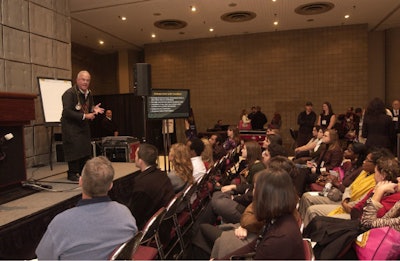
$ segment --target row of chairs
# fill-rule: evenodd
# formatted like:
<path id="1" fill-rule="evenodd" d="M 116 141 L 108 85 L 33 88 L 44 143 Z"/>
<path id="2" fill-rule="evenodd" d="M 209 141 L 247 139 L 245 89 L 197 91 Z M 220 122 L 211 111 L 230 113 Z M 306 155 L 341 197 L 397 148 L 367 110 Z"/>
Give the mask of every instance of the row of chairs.
<path id="1" fill-rule="evenodd" d="M 176 194 L 166 207 L 162 207 L 149 219 L 144 228 L 128 241 L 116 248 L 110 257 L 110 260 L 153 260 L 158 258 L 162 260 L 169 259 L 178 259 L 183 257 L 185 250 L 190 242 L 190 231 L 196 219 L 202 212 L 205 208 L 211 197 L 212 191 L 209 187 L 210 180 L 223 161 L 219 161 L 212 166 L 200 180 L 186 187 L 183 191 Z M 170 233 L 169 238 L 166 243 L 161 241 L 159 231 L 161 226 L 169 223 L 173 223 Z"/>
<path id="2" fill-rule="evenodd" d="M 116 248 L 110 256 L 110 260 L 153 260 L 158 258 L 162 260 L 169 259 L 177 259 L 182 258 L 190 242 L 190 236 L 191 229 L 195 221 L 205 208 L 211 198 L 214 189 L 213 184 L 216 177 L 220 178 L 225 174 L 227 166 L 230 162 L 234 154 L 237 153 L 237 149 L 233 149 L 213 165 L 199 181 L 188 186 L 181 192 L 177 193 L 167 206 L 160 209 L 149 219 L 144 228 L 128 241 Z M 173 223 L 167 242 L 162 242 L 160 236 L 160 227 L 169 223 Z"/>

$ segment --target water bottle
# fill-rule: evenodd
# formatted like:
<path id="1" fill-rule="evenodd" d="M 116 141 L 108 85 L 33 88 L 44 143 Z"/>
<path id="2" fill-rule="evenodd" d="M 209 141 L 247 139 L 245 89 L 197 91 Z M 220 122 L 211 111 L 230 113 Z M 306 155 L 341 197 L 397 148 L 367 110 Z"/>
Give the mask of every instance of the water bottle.
<path id="1" fill-rule="evenodd" d="M 328 194 L 332 186 L 332 183 L 331 182 L 327 182 L 325 185 L 325 186 L 322 191 L 322 195 L 325 197 L 327 197 Z"/>

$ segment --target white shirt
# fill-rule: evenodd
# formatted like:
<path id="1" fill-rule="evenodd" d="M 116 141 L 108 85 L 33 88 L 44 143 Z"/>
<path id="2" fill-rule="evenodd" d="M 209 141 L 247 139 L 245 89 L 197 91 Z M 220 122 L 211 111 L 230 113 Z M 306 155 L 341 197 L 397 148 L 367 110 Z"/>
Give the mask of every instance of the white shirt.
<path id="1" fill-rule="evenodd" d="M 204 175 L 206 173 L 206 169 L 203 161 L 202 160 L 201 156 L 195 156 L 197 157 L 192 157 L 191 159 L 193 167 L 193 176 L 196 182 L 200 180 Z"/>

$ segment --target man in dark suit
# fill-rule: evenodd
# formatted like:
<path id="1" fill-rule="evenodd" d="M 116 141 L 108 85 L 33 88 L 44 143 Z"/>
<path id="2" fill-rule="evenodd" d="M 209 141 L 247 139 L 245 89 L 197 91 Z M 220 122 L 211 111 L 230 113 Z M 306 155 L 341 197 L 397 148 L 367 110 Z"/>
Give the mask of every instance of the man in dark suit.
<path id="1" fill-rule="evenodd" d="M 143 227 L 153 214 L 157 212 L 161 207 L 165 207 L 174 196 L 175 196 L 173 187 L 166 173 L 157 167 L 158 152 L 155 146 L 146 143 L 140 145 L 136 151 L 135 160 L 135 164 L 140 170 L 140 172 L 134 173 L 133 182 L 133 186 L 128 206 L 135 218 L 139 229 L 142 229 Z"/>
<path id="2" fill-rule="evenodd" d="M 394 150 L 395 156 L 397 153 L 397 134 L 399 134 L 400 132 L 400 122 L 399 124 L 400 116 L 400 101 L 398 100 L 394 100 L 392 103 L 392 109 L 391 111 L 392 115 L 392 119 L 395 133 L 394 148 L 393 152 Z"/>
<path id="3" fill-rule="evenodd" d="M 105 118 L 103 119 L 101 124 L 103 133 L 103 136 L 118 136 L 119 132 L 118 133 L 118 128 L 116 124 L 112 119 L 112 111 L 110 110 L 106 110 L 105 114 Z"/>
<path id="4" fill-rule="evenodd" d="M 91 77 L 88 71 L 80 71 L 77 76 L 76 85 L 65 91 L 62 97 L 63 110 L 62 112 L 61 125 L 63 142 L 63 146 L 65 159 L 68 163 L 68 179 L 72 181 L 78 181 L 85 162 L 92 156 L 91 136 L 90 132 L 89 121 L 94 119 L 97 115 L 103 113 L 104 109 L 99 107 L 101 104 L 94 105 L 92 94 L 89 88 Z"/>

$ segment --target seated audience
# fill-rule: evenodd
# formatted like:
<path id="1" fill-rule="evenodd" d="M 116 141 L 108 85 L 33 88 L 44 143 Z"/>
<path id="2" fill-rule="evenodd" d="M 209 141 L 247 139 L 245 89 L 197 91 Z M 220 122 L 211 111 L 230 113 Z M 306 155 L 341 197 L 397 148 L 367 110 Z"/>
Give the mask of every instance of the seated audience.
<path id="1" fill-rule="evenodd" d="M 245 209 L 252 201 L 252 194 L 254 175 L 265 168 L 265 167 L 261 161 L 261 149 L 258 143 L 254 141 L 247 141 L 242 150 L 242 157 L 247 163 L 247 167 L 241 171 L 240 176 L 242 183 L 240 184 L 232 184 L 222 187 L 220 191 L 214 192 L 210 204 L 211 208 L 208 214 L 207 220 L 212 220 L 206 223 L 214 224 L 217 216 L 221 216 L 224 222 L 233 223 L 239 222 L 241 215 Z"/>
<path id="2" fill-rule="evenodd" d="M 338 135 L 336 130 L 326 130 L 323 136 L 322 141 L 325 146 L 319 157 L 315 162 L 311 161 L 307 162 L 307 168 L 302 168 L 297 177 L 295 182 L 296 186 L 298 192 L 302 194 L 305 190 L 307 185 L 314 183 L 317 179 L 321 172 L 328 172 L 333 169 L 340 166 L 343 159 L 343 153 L 339 143 Z"/>
<path id="3" fill-rule="evenodd" d="M 263 222 L 256 219 L 253 208 L 253 201 L 245 210 L 241 217 L 240 223 L 235 224 L 225 223 L 218 226 L 207 224 L 200 224 L 200 231 L 192 241 L 195 252 L 196 255 L 204 259 L 209 258 L 210 254 L 212 258 L 221 258 L 227 254 L 241 247 L 246 245 L 255 239 L 263 226 Z M 296 175 L 297 170 L 293 162 L 286 157 L 280 156 L 275 156 L 269 162 L 267 168 L 281 168 L 287 171 L 292 178 Z M 254 183 L 256 183 L 258 174 L 256 173 Z"/>
<path id="4" fill-rule="evenodd" d="M 164 171 L 160 170 L 157 165 L 158 153 L 156 147 L 150 144 L 142 143 L 136 151 L 135 161 L 135 165 L 140 169 L 140 173 L 134 173 L 133 176 L 132 189 L 128 205 L 129 208 L 134 215 L 139 229 L 142 229 L 145 224 L 151 217 L 155 213 L 162 207 L 165 207 L 174 196 L 175 195 L 173 187 L 170 180 Z"/>
<path id="5" fill-rule="evenodd" d="M 339 194 L 343 193 L 346 187 L 350 186 L 355 179 L 360 174 L 363 169 L 363 164 L 366 157 L 366 146 L 361 143 L 350 143 L 347 149 L 344 153 L 344 159 L 351 159 L 351 166 L 345 168 L 343 163 L 341 167 L 343 169 L 344 175 L 342 180 L 341 178 L 333 175 L 329 175 L 327 182 L 331 182 L 332 186 L 340 191 Z M 299 207 L 299 211 L 303 219 L 306 212 L 309 206 L 313 205 L 322 204 L 339 204 L 341 199 L 335 201 L 328 197 L 320 195 L 317 195 L 314 193 L 307 192 L 302 195 Z M 369 163 L 364 166 L 368 167 Z"/>
<path id="6" fill-rule="evenodd" d="M 314 251 L 317 259 L 348 259 L 345 254 L 353 252 L 350 247 L 354 239 L 360 234 L 370 229 L 380 227 L 388 226 L 400 231 L 400 200 L 400 185 L 393 182 L 399 182 L 400 167 L 398 161 L 392 157 L 383 157 L 377 161 L 375 169 L 375 175 L 384 176 L 389 180 L 378 182 L 375 186 L 363 201 L 358 214 L 353 217 L 354 211 L 351 212 L 352 220 L 348 220 L 329 217 L 317 216 L 312 221 L 305 229 L 303 234 L 315 242 Z M 353 257 L 354 255 L 346 255 L 349 257 Z"/>
<path id="7" fill-rule="evenodd" d="M 191 160 L 189 148 L 184 144 L 180 143 L 172 144 L 169 154 L 169 160 L 171 163 L 172 167 L 171 171 L 167 174 L 172 184 L 175 193 L 182 191 L 187 185 L 192 184 L 194 180 L 193 175 L 193 168 Z"/>
<path id="8" fill-rule="evenodd" d="M 227 138 L 225 142 L 223 144 L 223 148 L 228 152 L 234 149 L 239 145 L 240 145 L 240 140 L 239 129 L 235 126 L 232 125 L 228 127 L 227 134 Z"/>
<path id="9" fill-rule="evenodd" d="M 372 152 L 366 156 L 363 166 L 363 170 L 350 186 L 346 188 L 343 194 L 341 204 L 322 204 L 310 206 L 306 211 L 303 221 L 305 226 L 316 216 L 331 216 L 345 219 L 349 219 L 352 208 L 374 187 L 377 182 L 384 180 L 393 180 L 393 176 L 385 176 L 378 174 L 373 174 L 375 171 L 375 167 L 379 159 L 383 157 L 392 157 L 390 151 L 385 149 L 381 149 Z"/>
<path id="10" fill-rule="evenodd" d="M 193 166 L 193 176 L 196 182 L 200 180 L 204 175 L 206 172 L 206 168 L 201 156 L 203 152 L 205 147 L 203 142 L 199 139 L 198 138 L 194 138 L 190 140 L 189 145 L 190 152 L 192 164 Z"/>
<path id="11" fill-rule="evenodd" d="M 238 256 L 254 252 L 254 259 L 272 260 L 283 259 L 289 260 L 294 259 L 304 259 L 305 256 L 302 238 L 297 221 L 293 214 L 295 212 L 298 199 L 291 178 L 287 172 L 281 169 L 270 169 L 260 172 L 255 188 L 254 195 L 254 207 L 255 216 L 258 221 L 263 221 L 264 225 L 257 238 L 247 245 L 225 256 L 221 259 L 228 259 L 233 256 Z"/>
<path id="12" fill-rule="evenodd" d="M 209 143 L 212 145 L 213 153 L 213 158 L 214 162 L 218 161 L 219 160 L 224 156 L 226 155 L 226 152 L 222 145 L 223 141 L 221 135 L 219 134 L 212 134 L 209 139 Z"/>
<path id="13" fill-rule="evenodd" d="M 114 249 L 134 236 L 138 232 L 135 219 L 132 215 L 127 207 L 110 199 L 107 194 L 113 185 L 114 171 L 110 161 L 106 158 L 102 156 L 88 160 L 83 168 L 82 175 L 79 180 L 79 184 L 82 188 L 82 199 L 78 202 L 76 207 L 67 210 L 59 214 L 51 221 L 36 250 L 38 260 L 59 260 L 64 259 L 69 260 L 76 259 L 107 260 Z"/>
<path id="14" fill-rule="evenodd" d="M 314 126 L 312 132 L 313 137 L 308 141 L 308 143 L 302 146 L 295 148 L 295 158 L 297 159 L 303 157 L 309 157 L 309 161 L 310 160 L 316 157 L 312 154 L 317 152 L 322 142 L 322 139 L 324 131 L 322 130 L 320 126 Z"/>

